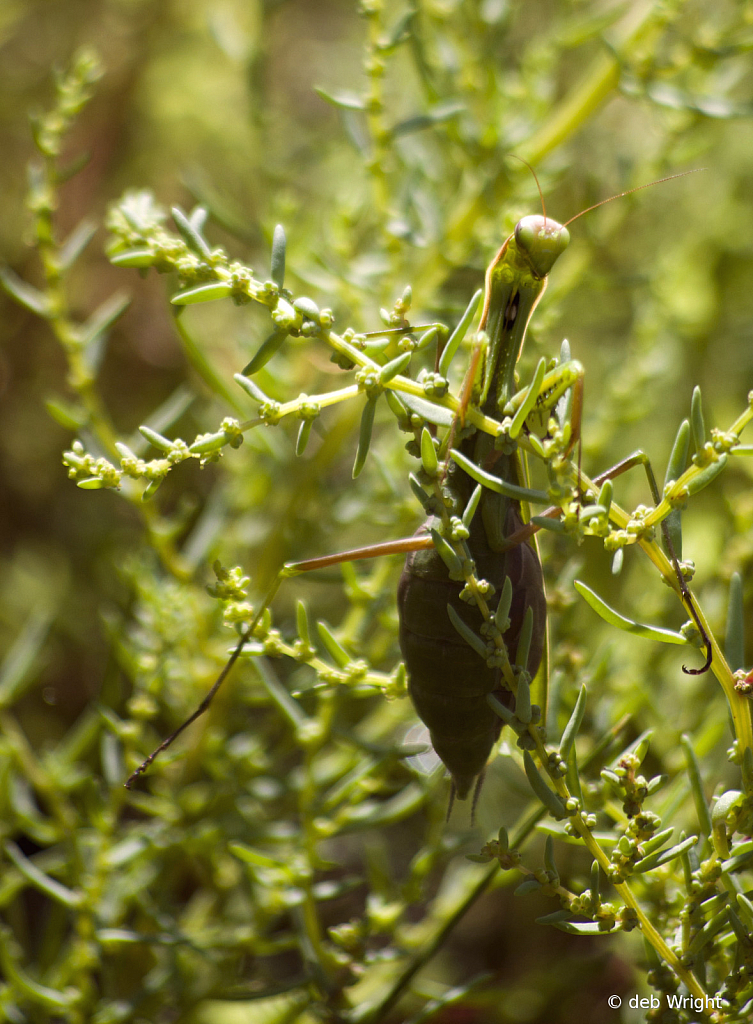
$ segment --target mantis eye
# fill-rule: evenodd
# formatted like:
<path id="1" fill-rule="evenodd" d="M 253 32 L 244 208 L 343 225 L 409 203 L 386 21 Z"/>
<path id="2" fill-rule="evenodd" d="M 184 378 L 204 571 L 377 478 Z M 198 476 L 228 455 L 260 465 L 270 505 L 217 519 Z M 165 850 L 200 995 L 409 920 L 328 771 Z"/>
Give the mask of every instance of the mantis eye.
<path id="1" fill-rule="evenodd" d="M 515 240 L 518 246 L 528 254 L 534 246 L 537 233 L 533 223 L 530 222 L 535 218 L 526 217 L 519 221 L 515 229 Z"/>

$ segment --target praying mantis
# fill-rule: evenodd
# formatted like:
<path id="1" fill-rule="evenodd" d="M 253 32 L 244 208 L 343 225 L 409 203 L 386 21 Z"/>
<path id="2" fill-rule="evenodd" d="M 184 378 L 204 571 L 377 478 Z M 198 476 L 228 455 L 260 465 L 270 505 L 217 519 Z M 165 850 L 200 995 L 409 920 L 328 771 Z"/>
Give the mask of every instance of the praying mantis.
<path id="1" fill-rule="evenodd" d="M 546 600 L 542 571 L 533 534 L 565 511 L 581 520 L 609 511 L 612 479 L 630 467 L 643 464 L 656 505 L 660 498 L 650 463 L 643 452 L 636 452 L 591 481 L 572 460 L 580 438 L 584 370 L 563 345 L 562 359 L 549 366 L 542 357 L 528 387 L 518 388 L 516 370 L 530 319 L 546 288 L 549 273 L 569 242 L 568 225 L 597 207 L 648 185 L 603 200 L 562 224 L 543 214 L 522 217 L 486 271 L 484 305 L 456 413 L 402 393 L 398 409 L 420 417 L 421 472 L 410 481 L 428 519 L 415 536 L 285 565 L 202 703 L 129 777 L 127 787 L 207 709 L 264 616 L 284 578 L 348 561 L 402 552 L 407 556 L 398 589 L 399 633 L 411 699 L 452 779 L 451 799 L 477 799 L 488 759 L 503 727 L 504 710 L 533 725 L 540 710 L 530 705 L 530 685 L 542 666 L 546 632 Z M 661 523 L 664 539 L 682 597 L 694 620 L 707 651 L 704 667 L 684 671 L 700 674 L 711 666 L 711 644 L 693 604 L 665 522 Z M 474 314 L 480 291 L 435 363 L 438 376 L 443 379 Z M 550 476 L 547 492 L 528 487 L 524 454 L 542 459 Z M 551 506 L 543 516 L 531 518 L 523 508 L 536 501 Z"/>

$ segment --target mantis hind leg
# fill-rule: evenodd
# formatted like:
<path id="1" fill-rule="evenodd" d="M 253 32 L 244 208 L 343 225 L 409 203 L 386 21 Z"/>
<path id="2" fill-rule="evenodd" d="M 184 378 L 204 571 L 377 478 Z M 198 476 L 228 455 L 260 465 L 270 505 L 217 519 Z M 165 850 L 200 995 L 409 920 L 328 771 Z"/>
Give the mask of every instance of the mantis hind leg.
<path id="1" fill-rule="evenodd" d="M 369 559 L 383 555 L 404 553 L 433 547 L 430 536 L 413 536 L 298 562 L 285 564 L 280 570 L 251 622 L 242 631 L 235 647 L 211 688 L 192 714 L 179 725 L 139 766 L 126 781 L 125 788 L 130 789 L 139 777 L 147 771 L 155 759 L 164 751 L 195 721 L 207 711 L 218 691 L 230 673 L 241 654 L 245 645 L 252 636 L 284 580 L 306 572 L 361 559 Z"/>
<path id="2" fill-rule="evenodd" d="M 663 546 L 671 562 L 684 603 L 692 617 L 706 648 L 706 660 L 701 668 L 689 668 L 683 664 L 683 673 L 694 675 L 699 675 L 708 671 L 711 665 L 713 653 L 711 641 L 700 619 L 692 596 L 685 580 L 666 520 L 662 520 L 661 525 Z M 654 503 L 659 505 L 661 497 L 649 457 L 640 449 L 594 480 L 595 484 L 601 484 L 607 479 L 612 479 L 636 465 L 642 465 L 645 470 Z"/>
<path id="3" fill-rule="evenodd" d="M 696 669 L 683 666 L 683 671 L 687 674 L 698 675 L 704 673 L 710 669 L 713 653 L 712 644 L 707 632 L 702 623 L 695 605 L 695 601 L 687 585 L 666 522 L 662 520 L 661 527 L 663 546 L 672 565 L 682 599 L 698 630 L 706 650 L 706 659 L 702 667 Z M 661 497 L 650 460 L 646 453 L 639 449 L 616 464 L 598 475 L 588 483 L 587 489 L 598 487 L 606 481 L 614 479 L 635 466 L 642 466 L 645 471 L 654 502 L 659 504 Z M 507 545 L 511 547 L 532 537 L 541 527 L 536 523 L 530 522 L 507 538 Z M 537 518 L 546 518 L 557 519 L 562 511 L 558 505 L 548 509 Z M 584 478 L 579 467 L 578 471 L 579 491 Z"/>
<path id="4" fill-rule="evenodd" d="M 584 371 L 579 363 L 570 360 L 569 345 L 564 341 L 561 356 L 562 364 L 544 379 L 541 392 L 533 404 L 533 410 L 540 413 L 555 406 L 562 430 L 568 425 L 569 435 L 566 439 L 562 454 L 566 459 L 578 443 L 577 489 L 579 499 L 582 499 L 584 478 L 581 466 L 581 449 L 580 445 L 584 387 Z M 686 583 L 666 521 L 662 520 L 661 527 L 663 547 L 672 565 L 683 603 L 693 619 L 706 649 L 706 659 L 702 667 L 695 669 L 682 665 L 685 674 L 700 675 L 710 669 L 713 653 L 711 641 L 697 611 L 693 597 Z M 659 505 L 661 497 L 649 457 L 643 450 L 638 449 L 589 483 L 597 487 L 638 465 L 644 467 L 654 503 Z M 532 537 L 539 528 L 535 523 L 529 523 L 507 538 L 507 546 L 511 547 Z M 562 512 L 558 506 L 543 513 L 544 517 L 555 518 Z M 524 396 L 526 392 L 522 391 L 515 397 Z"/>

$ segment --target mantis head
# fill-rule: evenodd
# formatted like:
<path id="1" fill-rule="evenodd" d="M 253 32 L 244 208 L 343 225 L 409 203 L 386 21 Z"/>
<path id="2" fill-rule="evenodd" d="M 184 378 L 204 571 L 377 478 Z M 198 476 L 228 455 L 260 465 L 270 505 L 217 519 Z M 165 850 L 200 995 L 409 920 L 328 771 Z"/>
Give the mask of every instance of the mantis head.
<path id="1" fill-rule="evenodd" d="M 550 218 L 540 215 L 530 215 L 522 218 L 515 227 L 514 238 L 518 249 L 527 261 L 534 276 L 540 279 L 546 278 L 557 259 L 568 246 L 570 238 L 567 228 Z"/>

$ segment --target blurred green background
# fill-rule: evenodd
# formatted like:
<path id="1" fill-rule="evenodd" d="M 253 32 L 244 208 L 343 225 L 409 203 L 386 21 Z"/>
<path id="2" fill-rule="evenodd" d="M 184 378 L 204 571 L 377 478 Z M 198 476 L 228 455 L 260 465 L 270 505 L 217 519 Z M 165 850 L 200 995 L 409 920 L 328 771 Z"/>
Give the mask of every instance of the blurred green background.
<path id="1" fill-rule="evenodd" d="M 55 223 L 62 239 L 86 216 L 101 226 L 67 281 L 72 317 L 83 320 L 116 290 L 127 290 L 132 304 L 108 337 L 97 385 L 119 435 L 124 440 L 179 388 L 194 398 L 172 430 L 189 439 L 237 412 L 200 380 L 175 330 L 166 297 L 176 282 L 111 268 L 103 254 L 105 209 L 127 188 L 149 188 L 161 204 L 209 208 L 208 237 L 267 277 L 272 230 L 281 221 L 288 236 L 288 287 L 336 310 L 338 328 L 374 329 L 408 283 L 413 287 L 415 321 L 455 321 L 483 278 L 484 267 L 521 215 L 540 209 L 536 185 L 511 152 L 534 164 L 550 214 L 563 221 L 607 196 L 689 168 L 704 170 L 620 200 L 579 220 L 532 324 L 522 376 L 566 337 L 587 371 L 582 464 L 593 475 L 639 446 L 647 449 L 660 477 L 695 384 L 702 388 L 707 426 L 726 428 L 745 406 L 753 381 L 753 202 L 753 3 L 604 3 L 435 0 L 356 4 L 348 0 L 161 0 L 5 2 L 0 11 L 0 254 L 20 278 L 42 283 L 25 202 L 27 165 L 34 152 L 26 114 L 53 104 L 52 72 L 84 44 L 99 51 L 105 74 L 66 145 L 64 161 L 89 160 L 61 189 Z M 59 461 L 74 436 L 44 411 L 48 398 L 68 398 L 65 360 L 45 323 L 0 294 L 0 645 L 12 655 L 2 714 L 8 780 L 20 770 L 19 734 L 42 761 L 72 736 L 99 701 L 129 720 L 128 700 L 139 687 L 170 706 L 138 746 L 144 752 L 194 705 L 220 666 L 229 641 L 203 589 L 214 557 L 245 566 L 259 594 L 283 561 L 412 533 L 421 517 L 405 482 L 412 463 L 384 412 L 366 471 L 355 485 L 350 478 L 360 407 L 332 410 L 303 460 L 294 459 L 295 424 L 255 431 L 217 467 L 180 466 L 161 490 L 152 530 L 168 536 L 189 563 L 188 579 L 173 580 L 146 542 L 143 515 L 114 493 L 77 491 Z M 712 680 L 682 678 L 677 656 L 606 632 L 568 587 L 575 570 L 624 612 L 677 628 L 682 611 L 634 552 L 617 582 L 595 540 L 579 549 L 543 542 L 555 611 L 555 662 L 567 682 L 609 677 L 609 698 L 594 716 L 595 735 L 628 710 L 639 728 L 672 722 L 656 753 L 676 767 L 676 734 L 702 728 L 711 776 L 724 774 L 725 708 Z M 602 998 L 629 985 L 630 959 L 620 947 L 550 934 L 531 924 L 536 911 L 504 890 L 476 907 L 423 987 L 461 982 L 485 967 L 493 973 L 490 994 L 441 1012 L 443 1022 L 614 1021 Z M 13 1020 L 236 1020 L 226 1008 L 201 1018 L 202 1001 L 250 981 L 294 977 L 289 965 L 269 964 L 228 936 L 206 963 L 129 953 L 114 983 L 88 964 L 92 988 L 74 1009 L 53 1010 L 29 997 Z M 177 753 L 188 761 L 154 783 L 161 813 L 194 783 L 196 803 L 170 819 L 174 877 L 155 921 L 221 920 L 235 880 L 219 896 L 204 857 L 227 834 L 237 782 L 210 767 L 229 734 L 246 730 L 229 691 L 216 715 Z M 723 628 L 729 575 L 753 561 L 753 509 L 748 462 L 737 459 L 714 490 L 700 495 L 685 518 L 684 557 L 696 561 L 699 598 L 716 628 Z M 187 311 L 185 322 L 228 386 L 269 330 L 265 310 L 222 303 Z M 12 879 L 0 903 L 32 975 L 77 986 L 81 965 L 60 969 L 56 943 L 41 936 L 52 927 L 61 942 L 71 925 L 37 901 L 22 906 Z M 261 382 L 276 399 L 336 387 L 339 373 L 324 352 L 298 344 L 268 367 Z M 397 659 L 391 594 L 400 567 L 393 558 L 379 573 L 356 630 L 373 664 L 389 670 Z M 107 771 L 97 725 L 73 757 L 80 769 L 66 784 L 78 829 L 103 827 L 91 810 L 102 778 L 115 794 L 119 768 Z M 30 856 L 60 841 L 61 822 L 31 776 L 35 820 L 56 819 L 48 841 L 20 813 L 17 797 L 6 799 L 3 831 Z M 280 594 L 278 625 L 289 630 L 295 594 L 303 593 L 330 622 L 349 614 L 336 575 Z M 254 749 L 260 777 L 283 772 L 297 757 L 281 726 L 267 717 Z M 482 829 L 497 828 L 512 783 L 502 770 L 490 778 L 480 813 Z M 406 728 L 413 714 L 406 700 L 377 711 L 379 737 Z M 146 927 L 136 880 L 111 926 Z M 402 869 L 421 843 L 419 826 L 405 823 L 391 839 Z M 651 502 L 644 480 L 635 472 L 615 487 L 621 505 Z M 271 715 L 249 682 L 243 715 Z M 443 796 L 435 790 L 429 819 L 439 839 Z M 180 858 L 185 832 L 197 838 L 191 864 Z M 337 923 L 360 911 L 346 900 L 331 917 Z M 113 842 L 122 808 L 120 794 L 111 798 Z M 145 984 L 158 961 L 161 981 Z"/>

